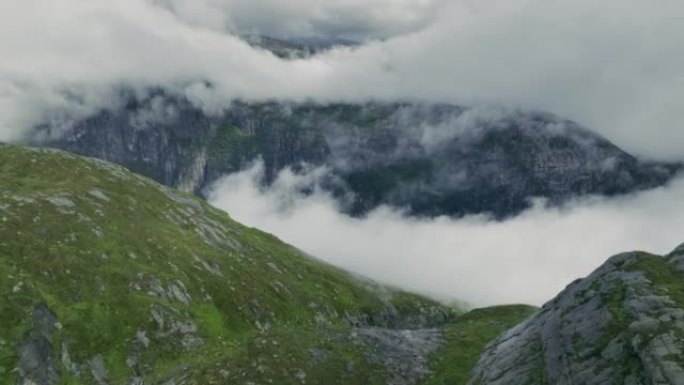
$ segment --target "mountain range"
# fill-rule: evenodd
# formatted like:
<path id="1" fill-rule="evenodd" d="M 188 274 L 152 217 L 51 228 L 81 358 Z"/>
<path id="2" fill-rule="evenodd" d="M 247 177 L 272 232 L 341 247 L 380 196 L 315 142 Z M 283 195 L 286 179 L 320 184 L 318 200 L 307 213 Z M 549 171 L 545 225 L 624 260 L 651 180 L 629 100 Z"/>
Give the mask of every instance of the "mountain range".
<path id="1" fill-rule="evenodd" d="M 117 163 L 166 185 L 200 194 L 222 176 L 244 170 L 258 159 L 263 160 L 266 169 L 262 184 L 268 187 L 286 167 L 301 172 L 313 168 L 323 168 L 325 176 L 315 183 L 336 198 L 342 211 L 359 217 L 383 205 L 420 217 L 453 216 L 484 214 L 500 219 L 516 215 L 530 207 L 534 199 L 542 199 L 551 205 L 560 205 L 570 200 L 591 195 L 614 196 L 664 185 L 682 169 L 680 164 L 644 161 L 626 152 L 599 135 L 573 122 L 548 113 L 483 107 L 470 108 L 444 104 L 371 102 L 362 104 L 294 102 L 232 103 L 219 113 L 209 114 L 181 98 L 171 97 L 160 91 L 155 95 L 140 100 L 133 98 L 122 108 L 103 111 L 85 119 L 59 124 L 43 124 L 34 129 L 24 142 L 61 149 Z"/>

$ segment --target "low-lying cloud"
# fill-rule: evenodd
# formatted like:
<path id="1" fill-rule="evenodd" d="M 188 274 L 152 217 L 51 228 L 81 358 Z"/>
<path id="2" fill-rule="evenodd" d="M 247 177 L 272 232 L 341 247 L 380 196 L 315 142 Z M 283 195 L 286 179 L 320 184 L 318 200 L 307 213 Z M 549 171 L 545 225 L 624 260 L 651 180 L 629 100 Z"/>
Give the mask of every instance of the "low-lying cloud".
<path id="1" fill-rule="evenodd" d="M 210 113 L 222 110 L 235 98 L 340 101 L 415 99 L 462 104 L 496 103 L 554 112 L 587 125 L 635 153 L 659 159 L 684 159 L 684 133 L 681 116 L 684 86 L 684 1 L 662 0 L 656 4 L 642 0 L 385 0 L 371 3 L 349 0 L 336 2 L 301 0 L 278 1 L 214 0 L 62 0 L 1 1 L 0 7 L 0 140 L 14 140 L 33 125 L 48 120 L 67 120 L 121 104 L 119 89 L 132 88 L 141 92 L 154 86 L 184 96 Z M 368 43 L 358 49 L 340 48 L 306 60 L 287 61 L 238 40 L 234 33 L 260 32 L 286 36 L 322 34 L 326 37 L 355 35 Z"/>
<path id="2" fill-rule="evenodd" d="M 536 206 L 513 219 L 497 223 L 481 216 L 453 219 L 444 217 L 424 220 L 405 217 L 399 212 L 382 207 L 361 220 L 339 213 L 334 200 L 319 190 L 305 197 L 299 193 L 302 187 L 315 187 L 317 180 L 325 173 L 325 169 L 315 169 L 303 174 L 283 171 L 271 188 L 263 189 L 258 183 L 264 168 L 258 163 L 249 170 L 227 176 L 215 184 L 209 191 L 209 201 L 245 224 L 269 231 L 309 253 L 331 263 L 386 283 L 448 299 L 461 299 L 475 305 L 486 305 L 506 303 L 528 303 L 540 305 L 554 296 L 573 280 L 585 276 L 614 254 L 637 249 L 666 254 L 684 239 L 684 180 L 680 179 L 665 187 L 620 198 L 587 198 L 561 209 Z"/>

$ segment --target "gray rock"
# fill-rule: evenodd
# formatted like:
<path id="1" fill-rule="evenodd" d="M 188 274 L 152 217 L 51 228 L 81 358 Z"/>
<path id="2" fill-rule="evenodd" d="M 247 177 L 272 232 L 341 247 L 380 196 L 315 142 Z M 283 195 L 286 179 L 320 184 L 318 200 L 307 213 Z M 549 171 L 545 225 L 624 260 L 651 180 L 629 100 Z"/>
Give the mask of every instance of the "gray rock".
<path id="1" fill-rule="evenodd" d="M 157 330 L 155 334 L 155 339 L 178 345 L 187 350 L 204 344 L 204 340 L 197 335 L 199 328 L 188 316 L 180 313 L 170 308 L 154 305 L 151 310 L 151 317 L 157 326 Z M 146 335 L 137 334 L 136 339 L 143 343 L 147 339 Z"/>
<path id="2" fill-rule="evenodd" d="M 89 195 L 93 197 L 103 201 L 108 202 L 110 201 L 110 199 L 105 193 L 98 189 L 93 189 L 88 192 Z"/>
<path id="3" fill-rule="evenodd" d="M 317 185 L 334 193 L 344 210 L 354 215 L 361 215 L 382 204 L 405 209 L 411 215 L 430 216 L 490 213 L 500 218 L 516 214 L 529 207 L 531 198 L 545 198 L 550 204 L 559 204 L 575 197 L 591 194 L 612 195 L 631 192 L 665 184 L 681 166 L 674 164 L 654 164 L 640 161 L 603 138 L 569 121 L 544 113 L 471 108 L 439 104 L 380 103 L 319 105 L 310 103 L 232 103 L 221 116 L 208 116 L 188 102 L 157 91 L 147 99 L 130 101 L 136 108 L 102 112 L 83 121 L 73 122 L 65 132 L 48 124 L 37 127 L 32 142 L 46 146 L 59 148 L 121 164 L 167 185 L 198 193 L 222 176 L 242 170 L 258 158 L 263 159 L 265 170 L 263 184 L 269 185 L 284 168 L 305 169 L 303 163 L 329 171 Z M 138 116 L 161 102 L 176 112 L 171 117 L 141 121 Z M 229 127 L 235 127 L 244 143 L 224 148 L 226 140 L 234 140 Z M 194 205 L 183 197 L 171 196 L 176 201 Z M 383 180 L 382 186 L 378 186 L 370 180 Z"/>
<path id="4" fill-rule="evenodd" d="M 388 373 L 388 385 L 408 385 L 415 384 L 429 373 L 429 355 L 438 349 L 442 342 L 442 335 L 440 329 L 397 330 L 380 328 L 363 328 L 354 330 L 353 337 L 359 339 L 372 348 L 369 359 L 385 366 Z"/>
<path id="5" fill-rule="evenodd" d="M 650 279 L 656 279 L 637 269 L 638 263 L 660 264 L 662 269 L 670 269 L 673 273 L 677 271 L 673 260 L 636 253 L 625 253 L 612 258 L 588 277 L 573 283 L 557 297 L 545 305 L 531 318 L 506 333 L 487 347 L 473 371 L 469 385 L 556 384 L 560 385 L 621 383 L 638 384 L 684 384 L 683 359 L 684 343 L 683 310 Z"/>
<path id="6" fill-rule="evenodd" d="M 17 349 L 19 357 L 18 363 L 16 368 L 19 375 L 19 383 L 22 385 L 50 385 L 55 384 L 59 381 L 60 375 L 59 365 L 53 357 L 54 353 L 53 349 L 52 336 L 55 330 L 58 320 L 55 314 L 43 303 L 39 303 L 34 307 L 32 316 L 33 322 L 33 327 L 27 336 L 19 345 Z"/>
<path id="7" fill-rule="evenodd" d="M 97 355 L 89 360 L 88 365 L 90 369 L 91 374 L 98 385 L 106 385 L 109 383 L 108 376 L 108 372 L 105 365 L 102 355 Z"/>

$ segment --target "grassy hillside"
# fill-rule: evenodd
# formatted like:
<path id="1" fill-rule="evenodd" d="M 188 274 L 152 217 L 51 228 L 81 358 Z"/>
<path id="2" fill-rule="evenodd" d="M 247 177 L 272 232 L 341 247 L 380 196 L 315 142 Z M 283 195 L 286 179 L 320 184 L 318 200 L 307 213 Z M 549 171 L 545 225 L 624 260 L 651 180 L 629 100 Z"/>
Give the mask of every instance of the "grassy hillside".
<path id="1" fill-rule="evenodd" d="M 232 383 L 289 383 L 362 384 L 385 383 L 387 368 L 380 361 L 367 359 L 371 348 L 352 327 L 406 328 L 427 327 L 443 323 L 453 311 L 425 298 L 377 286 L 310 258 L 268 234 L 241 225 L 199 199 L 162 186 L 110 164 L 55 151 L 0 145 L 0 358 L 0 383 L 77 384 L 85 383 L 150 384 L 171 380 L 191 384 Z"/>
<path id="2" fill-rule="evenodd" d="M 511 305 L 477 309 L 457 317 L 444 327 L 444 346 L 435 354 L 432 364 L 432 374 L 422 383 L 426 385 L 464 385 L 468 382 L 472 370 L 486 346 L 500 335 L 534 313 L 535 307 L 524 305 Z"/>

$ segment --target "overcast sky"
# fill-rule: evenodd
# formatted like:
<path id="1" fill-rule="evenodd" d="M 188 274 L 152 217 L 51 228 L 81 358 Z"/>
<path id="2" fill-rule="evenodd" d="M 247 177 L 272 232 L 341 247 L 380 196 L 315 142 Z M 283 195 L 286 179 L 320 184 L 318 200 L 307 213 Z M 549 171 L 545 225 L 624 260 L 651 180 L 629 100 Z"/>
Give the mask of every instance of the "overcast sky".
<path id="1" fill-rule="evenodd" d="M 219 110 L 234 98 L 261 99 L 270 98 L 362 101 L 371 98 L 390 99 L 411 98 L 467 104 L 496 103 L 552 111 L 588 126 L 637 154 L 663 159 L 684 159 L 684 128 L 680 118 L 684 96 L 684 5 L 681 0 L 401 0 L 362 1 L 358 0 L 60 0 L 0 1 L 0 139 L 9 140 L 37 122 L 91 113 L 98 108 L 116 106 L 119 88 L 161 86 L 183 94 L 209 111 Z M 286 62 L 235 39 L 233 33 L 266 33 L 282 37 L 319 36 L 351 38 L 368 42 L 360 49 L 340 49 L 312 59 Z"/>

